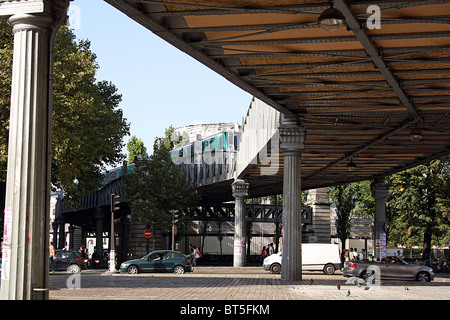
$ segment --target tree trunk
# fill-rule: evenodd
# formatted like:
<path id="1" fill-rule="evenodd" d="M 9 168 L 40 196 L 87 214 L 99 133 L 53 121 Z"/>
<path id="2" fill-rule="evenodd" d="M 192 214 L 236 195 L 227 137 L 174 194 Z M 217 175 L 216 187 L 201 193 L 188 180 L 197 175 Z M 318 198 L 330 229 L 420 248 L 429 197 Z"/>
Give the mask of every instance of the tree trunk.
<path id="1" fill-rule="evenodd" d="M 340 239 L 341 241 L 341 246 L 342 244 L 341 251 L 341 262 L 344 263 L 345 261 L 344 255 L 345 251 L 345 245 L 346 239 Z"/>
<path id="2" fill-rule="evenodd" d="M 431 230 L 427 229 L 424 233 L 423 248 L 422 260 L 424 260 L 425 261 L 430 259 L 431 249 L 431 244 L 432 234 Z"/>

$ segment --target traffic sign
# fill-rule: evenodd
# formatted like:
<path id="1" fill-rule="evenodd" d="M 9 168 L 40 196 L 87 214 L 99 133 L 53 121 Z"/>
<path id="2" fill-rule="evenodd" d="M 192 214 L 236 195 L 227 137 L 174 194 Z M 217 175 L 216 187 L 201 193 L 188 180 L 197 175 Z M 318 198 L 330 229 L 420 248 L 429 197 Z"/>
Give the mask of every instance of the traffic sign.
<path id="1" fill-rule="evenodd" d="M 149 230 L 147 228 L 144 232 L 144 236 L 147 238 L 150 238 L 152 234 L 153 233 Z"/>

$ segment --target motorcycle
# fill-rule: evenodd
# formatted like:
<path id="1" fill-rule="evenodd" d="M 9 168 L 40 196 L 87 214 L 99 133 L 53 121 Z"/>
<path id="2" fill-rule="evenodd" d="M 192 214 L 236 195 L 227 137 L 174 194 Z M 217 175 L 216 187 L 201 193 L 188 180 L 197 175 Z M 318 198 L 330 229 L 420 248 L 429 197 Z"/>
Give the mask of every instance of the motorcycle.
<path id="1" fill-rule="evenodd" d="M 427 260 L 425 264 L 427 265 L 425 266 L 431 267 L 435 273 L 450 273 L 450 266 L 447 259 L 445 258 L 440 258 L 434 262 L 430 262 L 430 260 Z"/>

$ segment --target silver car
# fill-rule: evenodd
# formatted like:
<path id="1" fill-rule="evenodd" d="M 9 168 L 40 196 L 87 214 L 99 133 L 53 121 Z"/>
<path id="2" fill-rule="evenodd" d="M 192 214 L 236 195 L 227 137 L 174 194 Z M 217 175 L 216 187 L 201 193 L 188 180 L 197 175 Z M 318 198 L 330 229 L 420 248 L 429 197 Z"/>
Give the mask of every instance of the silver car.
<path id="1" fill-rule="evenodd" d="M 381 262 L 367 261 L 347 261 L 344 265 L 343 275 L 347 277 L 358 277 L 366 280 L 368 277 L 386 280 L 392 279 L 399 280 L 414 280 L 418 281 L 429 282 L 433 280 L 435 276 L 431 268 L 421 265 L 410 264 L 398 257 L 386 257 L 388 258 L 383 258 Z"/>

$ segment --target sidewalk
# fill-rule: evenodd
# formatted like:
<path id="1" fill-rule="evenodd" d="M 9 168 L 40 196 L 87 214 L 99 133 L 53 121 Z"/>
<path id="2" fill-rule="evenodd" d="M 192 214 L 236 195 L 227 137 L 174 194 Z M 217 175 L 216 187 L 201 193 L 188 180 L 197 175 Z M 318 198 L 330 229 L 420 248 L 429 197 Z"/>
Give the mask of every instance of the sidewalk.
<path id="1" fill-rule="evenodd" d="M 450 278 L 437 277 L 432 283 L 421 283 L 410 281 L 385 281 L 378 287 L 371 287 L 367 290 L 363 287 L 345 284 L 346 280 L 338 271 L 335 275 L 325 275 L 320 272 L 304 272 L 302 281 L 282 281 L 279 275 L 274 275 L 264 271 L 259 267 L 230 268 L 224 267 L 196 267 L 194 272 L 182 275 L 176 275 L 169 273 L 159 273 L 131 275 L 125 274 L 108 274 L 103 271 L 84 271 L 78 278 L 79 289 L 68 288 L 67 281 L 71 275 L 63 273 L 50 276 L 50 300 L 203 300 L 305 300 L 450 300 Z"/>

